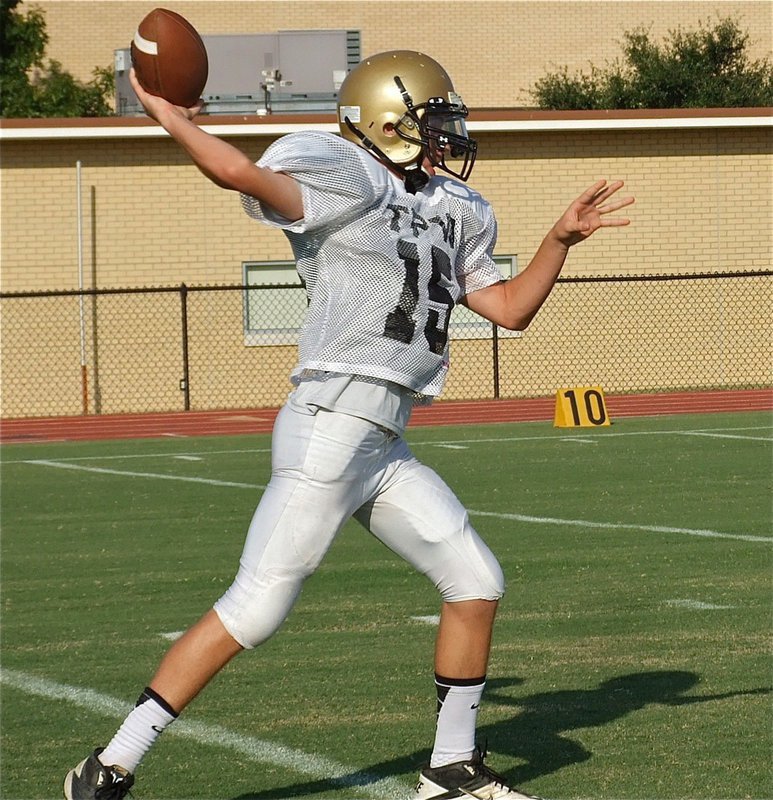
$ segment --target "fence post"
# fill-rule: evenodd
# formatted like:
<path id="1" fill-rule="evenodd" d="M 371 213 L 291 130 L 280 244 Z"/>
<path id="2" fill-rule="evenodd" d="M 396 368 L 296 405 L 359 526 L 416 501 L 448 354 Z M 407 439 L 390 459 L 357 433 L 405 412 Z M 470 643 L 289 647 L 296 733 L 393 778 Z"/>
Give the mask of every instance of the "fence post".
<path id="1" fill-rule="evenodd" d="M 184 391 L 184 411 L 190 411 L 190 405 L 189 357 L 188 336 L 188 321 L 187 306 L 188 288 L 184 282 L 180 287 L 182 342 L 182 361 L 183 375 L 180 388 Z"/>
<path id="2" fill-rule="evenodd" d="M 498 343 L 498 326 L 494 323 L 492 323 L 492 340 L 493 362 L 493 377 L 494 399 L 500 399 L 500 383 L 499 366 Z"/>

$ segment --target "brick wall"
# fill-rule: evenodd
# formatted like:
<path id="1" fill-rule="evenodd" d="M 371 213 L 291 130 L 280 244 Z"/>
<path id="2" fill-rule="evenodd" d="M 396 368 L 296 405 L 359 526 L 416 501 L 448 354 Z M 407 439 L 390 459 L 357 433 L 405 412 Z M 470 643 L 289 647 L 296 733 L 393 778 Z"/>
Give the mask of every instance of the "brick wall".
<path id="1" fill-rule="evenodd" d="M 243 1 L 221 0 L 178 0 L 172 8 L 187 17 L 203 34 L 267 33 L 280 30 L 331 29 L 361 30 L 363 55 L 391 49 L 422 49 L 444 63 L 469 107 L 509 107 L 534 104 L 529 91 L 537 79 L 558 65 L 568 65 L 571 71 L 588 69 L 589 63 L 601 67 L 619 57 L 623 33 L 644 25 L 658 38 L 679 27 L 687 29 L 731 15 L 750 36 L 752 58 L 766 57 L 773 49 L 773 14 L 769 2 L 732 0 L 676 2 L 625 0 L 550 0 L 541 2 L 528 0 L 464 0 L 381 3 L 365 0 L 311 2 L 278 0 Z M 89 80 L 95 66 L 112 66 L 114 50 L 128 46 L 140 19 L 154 6 L 149 2 L 98 0 L 34 0 L 45 11 L 49 36 L 47 58 L 56 59 L 81 80 Z"/>
<path id="2" fill-rule="evenodd" d="M 525 266 L 551 224 L 576 195 L 598 178 L 622 178 L 637 199 L 630 228 L 604 232 L 572 251 L 565 274 L 642 274 L 770 268 L 771 245 L 771 139 L 768 127 L 478 134 L 481 152 L 471 183 L 494 205 L 500 228 L 498 252 L 503 255 L 517 254 Z M 209 183 L 168 138 L 121 138 L 113 139 L 58 139 L 4 142 L 2 172 L 3 232 L 0 248 L 3 291 L 76 288 L 77 282 L 76 161 L 82 161 L 83 255 L 86 286 L 100 288 L 242 281 L 242 261 L 290 259 L 291 255 L 283 235 L 249 219 L 240 209 L 238 197 Z M 256 159 L 269 142 L 263 137 L 235 137 L 230 140 Z"/>

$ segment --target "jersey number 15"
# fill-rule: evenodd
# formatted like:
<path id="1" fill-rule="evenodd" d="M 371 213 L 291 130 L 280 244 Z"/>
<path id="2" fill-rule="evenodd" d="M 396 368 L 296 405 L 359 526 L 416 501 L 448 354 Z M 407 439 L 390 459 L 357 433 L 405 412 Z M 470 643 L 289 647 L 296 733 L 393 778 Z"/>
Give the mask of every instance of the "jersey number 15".
<path id="1" fill-rule="evenodd" d="M 419 299 L 419 269 L 420 261 L 418 247 L 415 242 L 400 239 L 397 244 L 397 251 L 405 267 L 405 275 L 399 299 L 396 306 L 387 316 L 384 329 L 384 335 L 391 339 L 407 344 L 413 341 L 416 333 L 415 314 Z M 440 284 L 441 278 L 451 279 L 451 264 L 448 253 L 433 245 L 431 249 L 431 274 L 428 284 L 428 307 L 427 320 L 423 333 L 430 351 L 442 356 L 447 343 L 450 314 L 455 301 L 448 290 Z"/>

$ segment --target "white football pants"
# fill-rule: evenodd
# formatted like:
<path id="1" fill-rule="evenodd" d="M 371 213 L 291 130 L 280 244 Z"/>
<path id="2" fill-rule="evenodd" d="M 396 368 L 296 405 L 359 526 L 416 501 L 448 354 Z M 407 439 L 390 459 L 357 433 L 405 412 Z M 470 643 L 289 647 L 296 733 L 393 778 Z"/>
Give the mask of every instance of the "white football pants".
<path id="1" fill-rule="evenodd" d="M 272 440 L 272 476 L 251 521 L 237 575 L 232 585 L 213 607 L 229 633 L 245 648 L 252 648 L 269 638 L 288 616 L 305 580 L 317 567 L 344 523 L 353 515 L 384 544 L 432 580 L 445 601 L 500 598 L 504 590 L 503 572 L 492 553 L 470 524 L 464 507 L 437 474 L 414 457 L 403 439 L 361 418 L 319 409 L 315 414 L 287 403 L 277 417 Z"/>

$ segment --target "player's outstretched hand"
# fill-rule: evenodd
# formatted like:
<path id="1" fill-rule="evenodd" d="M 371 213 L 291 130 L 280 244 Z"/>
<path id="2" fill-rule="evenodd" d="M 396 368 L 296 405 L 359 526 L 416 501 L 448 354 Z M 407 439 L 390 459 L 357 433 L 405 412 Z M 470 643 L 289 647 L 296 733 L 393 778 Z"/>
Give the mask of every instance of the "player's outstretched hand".
<path id="1" fill-rule="evenodd" d="M 199 114 L 204 105 L 204 101 L 200 99 L 197 104 L 189 108 L 174 105 L 163 98 L 149 93 L 144 90 L 137 79 L 134 68 L 131 68 L 129 75 L 130 82 L 140 102 L 148 115 L 155 120 L 161 122 L 160 117 L 170 111 L 191 120 Z"/>
<path id="2" fill-rule="evenodd" d="M 634 203 L 632 196 L 610 200 L 624 185 L 622 181 L 615 181 L 609 184 L 604 180 L 600 180 L 588 189 L 573 202 L 554 226 L 553 231 L 561 243 L 568 247 L 583 241 L 589 237 L 598 229 L 604 227 L 618 227 L 630 224 L 630 218 L 616 216 L 612 217 L 608 215 Z"/>

